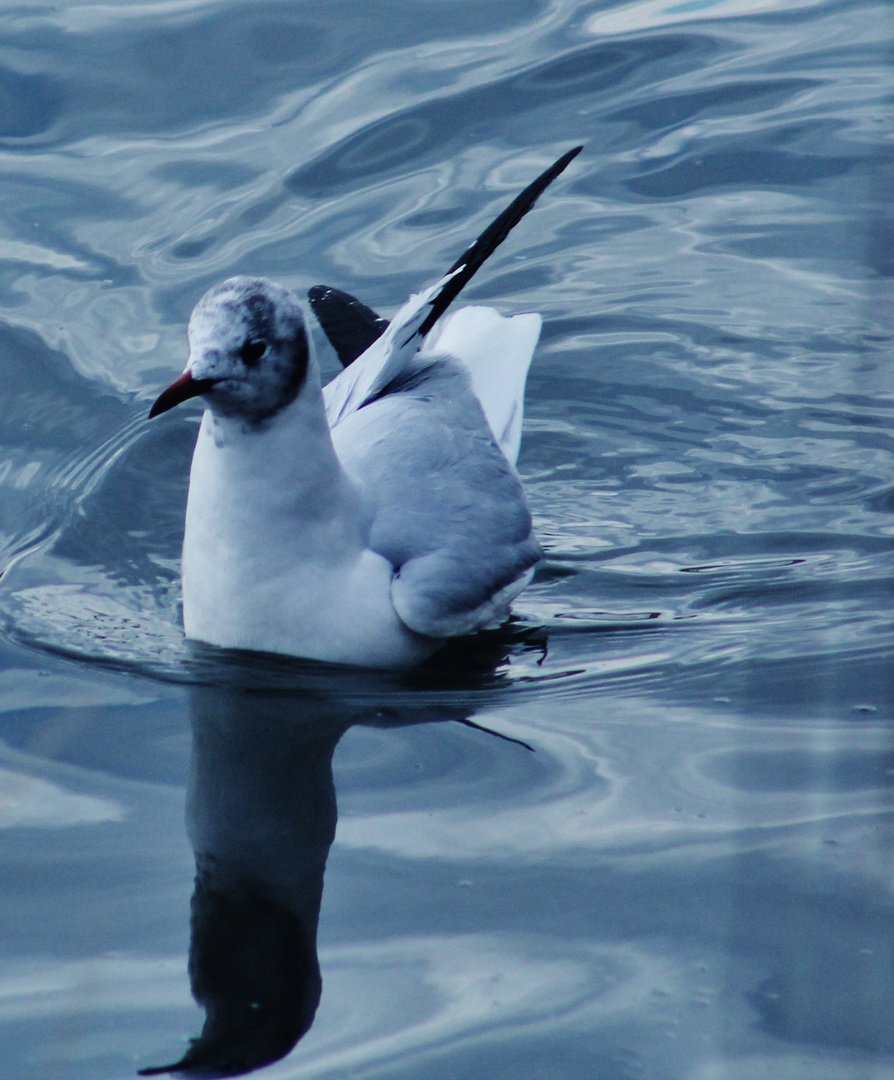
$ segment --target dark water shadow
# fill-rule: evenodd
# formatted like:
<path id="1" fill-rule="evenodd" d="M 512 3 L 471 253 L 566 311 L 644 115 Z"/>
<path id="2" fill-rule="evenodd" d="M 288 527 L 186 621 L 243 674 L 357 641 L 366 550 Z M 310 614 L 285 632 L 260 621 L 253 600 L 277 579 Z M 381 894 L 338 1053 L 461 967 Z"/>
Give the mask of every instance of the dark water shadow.
<path id="1" fill-rule="evenodd" d="M 317 932 L 327 857 L 336 832 L 337 807 L 331 760 L 340 738 L 354 725 L 390 727 L 454 721 L 480 728 L 470 716 L 473 699 L 499 705 L 503 694 L 493 679 L 506 647 L 495 639 L 466 646 L 465 663 L 429 666 L 414 673 L 409 683 L 385 674 L 325 665 L 301 664 L 253 654 L 228 654 L 206 648 L 197 650 L 196 665 L 207 681 L 189 690 L 193 743 L 187 802 L 187 829 L 195 853 L 196 875 L 191 907 L 190 981 L 194 997 L 206 1012 L 204 1027 L 179 1061 L 142 1070 L 140 1075 L 167 1073 L 204 1078 L 239 1076 L 285 1057 L 310 1028 L 322 996 L 322 980 L 317 952 Z M 523 754 L 532 748 L 511 740 Z M 276 685 L 287 674 L 290 687 Z M 508 737 L 481 727 L 483 734 Z"/>

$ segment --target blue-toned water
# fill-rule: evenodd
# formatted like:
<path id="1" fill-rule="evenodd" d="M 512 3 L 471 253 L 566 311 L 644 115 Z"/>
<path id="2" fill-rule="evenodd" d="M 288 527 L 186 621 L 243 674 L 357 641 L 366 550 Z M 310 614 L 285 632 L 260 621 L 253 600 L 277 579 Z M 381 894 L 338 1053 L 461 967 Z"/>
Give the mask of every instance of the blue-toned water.
<path id="1" fill-rule="evenodd" d="M 0 533 L 4 571 L 0 587 L 0 1073 L 11 1080 L 117 1080 L 181 1057 L 207 1017 L 190 996 L 190 975 L 208 1010 L 205 1072 L 247 1066 L 286 1051 L 317 1010 L 313 1027 L 267 1077 L 478 1080 L 893 1080 L 894 1065 L 894 743 L 891 732 L 894 565 L 892 7 L 867 0 L 532 1 L 287 0 L 24 0 L 0 10 L 0 370 Z M 196 408 L 146 422 L 147 406 L 183 367 L 188 312 L 207 287 L 234 273 L 265 274 L 297 290 L 335 284 L 389 316 L 410 292 L 436 279 L 517 192 L 568 147 L 587 147 L 467 289 L 468 299 L 545 316 L 544 334 L 531 374 L 521 466 L 547 556 L 511 627 L 406 678 L 231 657 L 185 647 L 179 627 L 177 562 Z M 337 371 L 336 357 L 315 331 L 324 370 Z"/>

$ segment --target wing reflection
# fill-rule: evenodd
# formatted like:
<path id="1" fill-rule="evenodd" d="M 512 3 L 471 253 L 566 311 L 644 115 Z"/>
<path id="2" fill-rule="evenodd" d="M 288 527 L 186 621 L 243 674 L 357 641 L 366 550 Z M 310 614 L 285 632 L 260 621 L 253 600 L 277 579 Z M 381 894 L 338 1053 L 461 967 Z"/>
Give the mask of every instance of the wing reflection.
<path id="1" fill-rule="evenodd" d="M 326 860 L 336 831 L 337 809 L 332 770 L 333 753 L 341 737 L 354 723 L 386 727 L 455 720 L 476 726 L 454 694 L 433 694 L 405 688 L 376 699 L 359 692 L 356 672 L 336 681 L 329 670 L 330 689 L 324 692 L 318 673 L 304 690 L 244 689 L 235 686 L 195 687 L 190 691 L 193 749 L 187 808 L 188 831 L 195 852 L 196 874 L 192 903 L 189 972 L 193 995 L 207 1013 L 202 1031 L 178 1062 L 141 1070 L 140 1076 L 166 1073 L 205 1078 L 239 1076 L 284 1057 L 311 1027 L 321 996 L 322 982 L 317 954 L 317 932 Z M 492 705 L 500 695 L 492 685 L 486 696 Z"/>

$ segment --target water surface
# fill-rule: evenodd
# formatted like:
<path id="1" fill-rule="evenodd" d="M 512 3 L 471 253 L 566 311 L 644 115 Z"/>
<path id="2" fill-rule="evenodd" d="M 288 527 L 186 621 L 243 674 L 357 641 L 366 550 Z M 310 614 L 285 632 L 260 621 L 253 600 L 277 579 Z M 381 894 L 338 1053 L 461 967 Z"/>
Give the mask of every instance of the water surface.
<path id="1" fill-rule="evenodd" d="M 190 900 L 198 860 L 193 942 L 210 940 L 295 958 L 261 980 L 271 1018 L 314 1007 L 317 942 L 323 990 L 314 1025 L 269 1077 L 490 1077 L 628 1080 L 889 1080 L 894 1076 L 892 634 L 892 411 L 891 8 L 868 0 L 575 3 L 227 2 L 60 3 L 9 5 L 0 16 L 0 152 L 6 193 L 0 227 L 0 364 L 2 368 L 0 726 L 0 1056 L 10 1079 L 116 1080 L 181 1056 L 206 1019 L 189 994 Z M 185 647 L 179 627 L 178 551 L 197 408 L 145 422 L 148 404 L 184 365 L 187 315 L 205 288 L 234 273 L 267 275 L 300 292 L 320 282 L 346 289 L 389 316 L 412 290 L 436 279 L 513 195 L 566 148 L 587 148 L 467 290 L 469 300 L 544 314 L 544 335 L 531 373 L 521 467 L 547 557 L 508 631 L 406 679 L 226 657 Z M 336 357 L 316 332 L 323 369 L 336 372 Z"/>

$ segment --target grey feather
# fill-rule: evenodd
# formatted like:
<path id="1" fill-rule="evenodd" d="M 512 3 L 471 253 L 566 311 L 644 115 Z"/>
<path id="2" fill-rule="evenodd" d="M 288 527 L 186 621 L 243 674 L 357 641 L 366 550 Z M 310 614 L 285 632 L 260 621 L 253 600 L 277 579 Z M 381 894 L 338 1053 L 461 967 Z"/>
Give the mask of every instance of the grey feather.
<path id="1" fill-rule="evenodd" d="M 531 518 L 519 478 L 495 442 L 464 367 L 449 357 L 429 355 L 333 429 L 333 438 L 343 466 L 364 491 L 371 516 L 370 547 L 390 561 L 396 570 L 391 596 L 400 618 L 413 630 L 433 637 L 465 634 L 506 616 L 510 600 L 527 582 L 527 572 L 543 555 L 532 533 Z"/>

